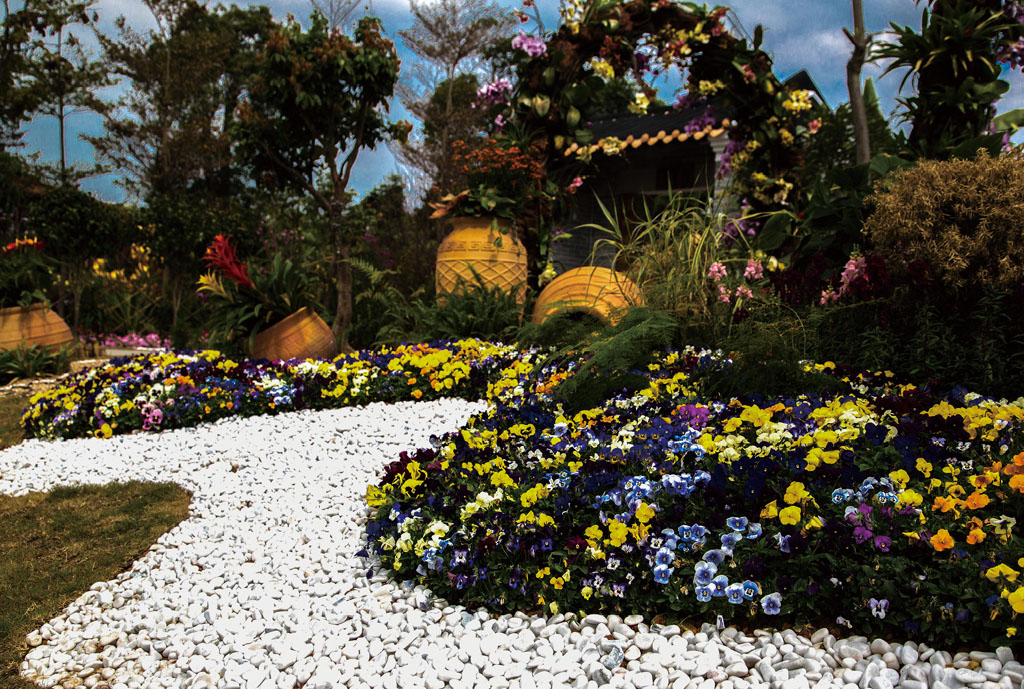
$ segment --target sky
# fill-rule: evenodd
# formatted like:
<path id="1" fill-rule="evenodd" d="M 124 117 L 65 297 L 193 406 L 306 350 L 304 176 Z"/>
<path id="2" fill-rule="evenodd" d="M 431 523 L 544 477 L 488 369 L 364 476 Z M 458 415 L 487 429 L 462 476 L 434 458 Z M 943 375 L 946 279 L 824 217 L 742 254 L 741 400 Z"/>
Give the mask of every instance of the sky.
<path id="1" fill-rule="evenodd" d="M 849 57 L 850 45 L 841 30 L 852 26 L 851 6 L 846 0 L 734 0 L 729 4 L 743 28 L 751 35 L 759 23 L 765 32 L 762 47 L 773 57 L 776 74 L 783 79 L 806 68 L 831 107 L 848 100 L 844 66 Z M 865 30 L 877 34 L 888 30 L 890 22 L 920 28 L 920 7 L 912 0 L 864 0 Z M 396 43 L 403 61 L 403 74 L 408 75 L 414 56 L 406 49 L 397 33 L 412 24 L 408 0 L 367 0 L 359 13 L 371 13 L 381 18 L 386 32 Z M 352 189 L 361 194 L 401 169 L 385 146 L 374 150 L 364 150 L 359 155 L 351 183 Z M 152 25 L 152 18 L 141 0 L 99 0 L 94 7 L 100 16 L 99 29 L 114 34 L 114 21 L 119 16 L 125 16 L 130 26 L 143 31 Z M 38 152 L 42 160 L 57 160 L 59 150 L 56 119 L 40 118 L 27 125 L 24 153 Z M 67 143 L 69 160 L 91 162 L 92 148 L 78 137 L 79 133 L 102 134 L 102 124 L 95 114 L 81 113 L 69 118 Z M 880 79 L 884 65 L 865 65 L 862 77 L 874 77 L 884 113 L 895 116 L 897 91 L 902 75 L 894 72 Z M 282 17 L 290 13 L 301 19 L 307 18 L 311 9 L 310 0 L 266 0 L 262 2 L 235 1 L 238 5 L 267 4 L 275 16 Z M 121 202 L 125 199 L 112 174 L 83 181 L 82 186 L 109 201 Z M 999 104 L 1000 112 L 1024 106 L 1024 79 L 1019 72 L 1008 72 L 1003 76 L 1010 84 L 1010 91 Z M 557 18 L 557 0 L 535 0 L 549 29 L 554 28 Z M 392 115 L 396 120 L 409 117 L 395 97 L 392 103 Z M 516 10 L 522 1 L 499 0 L 502 6 Z M 536 24 L 531 23 L 524 26 L 527 31 L 536 30 Z M 662 92 L 662 98 L 670 102 L 675 98 Z"/>

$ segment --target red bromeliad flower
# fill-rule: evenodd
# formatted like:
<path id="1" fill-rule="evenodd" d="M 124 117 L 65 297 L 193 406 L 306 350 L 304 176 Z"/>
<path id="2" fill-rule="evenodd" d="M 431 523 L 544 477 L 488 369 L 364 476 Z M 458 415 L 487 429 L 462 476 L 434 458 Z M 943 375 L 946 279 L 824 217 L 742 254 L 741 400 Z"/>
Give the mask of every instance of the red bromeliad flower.
<path id="1" fill-rule="evenodd" d="M 41 252 L 43 246 L 42 242 L 34 238 L 25 238 L 21 239 L 17 239 L 3 247 L 3 253 L 6 253 L 21 249 L 26 249 L 31 248 Z"/>
<path id="2" fill-rule="evenodd" d="M 254 286 L 249 277 L 247 264 L 243 263 L 237 258 L 228 238 L 223 235 L 217 235 L 207 249 L 203 258 L 210 266 L 218 270 L 222 275 L 235 281 L 239 286 L 253 288 Z"/>

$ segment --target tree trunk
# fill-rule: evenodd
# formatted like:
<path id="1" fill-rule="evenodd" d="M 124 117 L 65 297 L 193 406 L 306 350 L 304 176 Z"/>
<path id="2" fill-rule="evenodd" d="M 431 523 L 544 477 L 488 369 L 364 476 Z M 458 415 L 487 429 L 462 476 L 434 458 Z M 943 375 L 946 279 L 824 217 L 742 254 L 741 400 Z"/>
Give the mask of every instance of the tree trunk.
<path id="1" fill-rule="evenodd" d="M 854 32 L 844 31 L 854 48 L 846 67 L 847 82 L 854 132 L 856 159 L 856 164 L 864 164 L 869 162 L 871 156 L 868 124 L 861 83 L 861 71 L 867 55 L 867 48 L 870 42 L 870 36 L 865 33 L 864 26 L 862 0 L 852 0 L 854 23 Z"/>
<path id="2" fill-rule="evenodd" d="M 333 246 L 335 281 L 337 298 L 334 322 L 332 328 L 332 332 L 338 345 L 339 352 L 348 353 L 353 351 L 348 342 L 348 332 L 350 328 L 352 315 L 352 270 L 349 262 L 350 254 L 350 248 L 344 239 L 342 224 L 341 202 L 335 199 L 329 216 L 330 234 Z"/>

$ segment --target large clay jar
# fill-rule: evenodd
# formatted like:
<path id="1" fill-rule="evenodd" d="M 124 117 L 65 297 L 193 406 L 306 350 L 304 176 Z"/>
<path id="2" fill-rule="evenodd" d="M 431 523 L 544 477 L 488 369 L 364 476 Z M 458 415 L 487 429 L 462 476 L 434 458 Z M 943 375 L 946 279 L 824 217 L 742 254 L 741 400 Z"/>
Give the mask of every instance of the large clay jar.
<path id="1" fill-rule="evenodd" d="M 532 318 L 533 323 L 541 323 L 549 316 L 562 311 L 573 311 L 586 313 L 596 317 L 606 324 L 616 325 L 628 306 L 642 305 L 642 293 L 634 282 L 625 275 L 607 268 L 585 266 L 570 270 L 558 276 L 543 288 L 536 302 Z"/>
<path id="2" fill-rule="evenodd" d="M 322 358 L 329 359 L 336 356 L 337 350 L 333 334 L 324 321 L 311 309 L 304 307 L 255 336 L 251 354 L 253 358 L 262 358 L 274 360 L 285 360 L 295 358 Z"/>
<path id="3" fill-rule="evenodd" d="M 445 237 L 438 249 L 435 276 L 436 291 L 439 296 L 453 292 L 461 280 L 463 284 L 472 285 L 477 282 L 474 270 L 485 287 L 501 287 L 505 292 L 514 292 L 520 305 L 524 302 L 526 293 L 527 261 L 525 248 L 512 232 L 502 232 L 492 229 L 492 221 L 488 218 L 461 217 L 452 219 L 453 230 Z M 499 219 L 499 227 L 507 227 L 507 222 Z M 500 247 L 495 244 L 500 239 Z"/>
<path id="4" fill-rule="evenodd" d="M 0 309 L 0 350 L 10 350 L 18 348 L 23 343 L 27 346 L 43 346 L 54 349 L 71 343 L 73 339 L 70 329 L 60 316 L 46 305 L 40 303 L 27 307 L 10 307 Z"/>

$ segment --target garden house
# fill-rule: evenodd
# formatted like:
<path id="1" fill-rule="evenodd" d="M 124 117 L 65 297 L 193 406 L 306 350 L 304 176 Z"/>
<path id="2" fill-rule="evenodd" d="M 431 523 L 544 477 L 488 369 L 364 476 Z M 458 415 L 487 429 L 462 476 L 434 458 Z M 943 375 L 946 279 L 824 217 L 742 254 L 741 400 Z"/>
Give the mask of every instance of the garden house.
<path id="1" fill-rule="evenodd" d="M 608 225 L 597 199 L 610 211 L 614 210 L 621 223 L 643 216 L 645 203 L 652 212 L 656 212 L 670 190 L 685 193 L 701 199 L 720 193 L 728 182 L 728 176 L 718 176 L 728 142 L 729 108 L 718 107 L 709 115 L 704 105 L 690 108 L 665 107 L 642 114 L 625 113 L 594 120 L 591 125 L 595 142 L 611 136 L 623 142 L 621 153 L 614 155 L 605 155 L 597 144 L 589 145 L 594 167 L 577 191 L 573 213 L 563 228 L 569 234 L 554 243 L 550 252 L 551 261 L 559 273 L 589 263 L 596 241 L 609 235 L 596 229 L 579 227 L 588 224 Z M 821 104 L 826 104 L 820 92 L 805 70 L 785 80 L 786 85 L 810 91 Z M 614 252 L 610 246 L 598 247 L 593 264 L 610 267 Z M 568 158 L 580 155 L 580 145 L 574 144 L 565 151 Z"/>

